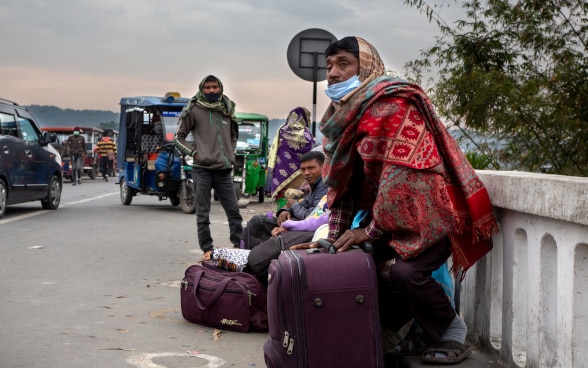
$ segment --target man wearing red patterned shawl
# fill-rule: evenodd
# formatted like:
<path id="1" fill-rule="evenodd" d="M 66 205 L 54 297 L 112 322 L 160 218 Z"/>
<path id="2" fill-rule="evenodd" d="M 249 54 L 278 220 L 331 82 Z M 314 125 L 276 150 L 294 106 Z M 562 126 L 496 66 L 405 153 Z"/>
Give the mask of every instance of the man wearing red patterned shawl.
<path id="1" fill-rule="evenodd" d="M 330 45 L 325 52 L 328 84 L 327 95 L 333 100 L 324 115 L 319 127 L 324 136 L 323 146 L 326 157 L 322 177 L 329 188 L 328 205 L 331 210 L 328 239 L 340 252 L 348 250 L 352 245 L 370 241 L 374 244 L 374 258 L 378 266 L 381 322 L 384 326 L 396 330 L 414 317 L 421 329 L 415 338 L 396 347 L 398 354 L 422 353 L 421 360 L 427 363 L 453 364 L 462 361 L 471 353 L 471 347 L 464 346 L 467 330 L 464 321 L 456 314 L 442 288 L 431 276 L 451 255 L 455 274 L 459 271 L 465 272 L 470 266 L 491 249 L 491 235 L 497 227 L 487 192 L 458 146 L 434 112 L 431 102 L 420 87 L 407 81 L 385 75 L 384 65 L 376 49 L 368 42 L 358 37 L 346 37 Z M 351 230 L 352 222 L 358 211 L 370 214 L 359 227 Z"/>

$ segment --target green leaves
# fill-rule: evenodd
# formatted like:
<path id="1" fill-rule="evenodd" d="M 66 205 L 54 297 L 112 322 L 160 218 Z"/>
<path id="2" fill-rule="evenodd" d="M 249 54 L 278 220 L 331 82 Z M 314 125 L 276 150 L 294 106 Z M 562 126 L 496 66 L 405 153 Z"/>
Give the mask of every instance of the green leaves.
<path id="1" fill-rule="evenodd" d="M 436 38 L 435 44 L 422 52 L 422 59 L 409 62 L 404 67 L 408 76 L 420 84 L 425 75 L 432 75 L 429 93 L 441 117 L 455 127 L 476 131 L 476 137 L 487 135 L 500 144 L 489 145 L 483 142 L 484 150 L 472 156 L 480 165 L 479 155 L 489 157 L 492 162 L 500 162 L 502 168 L 571 175 L 588 176 L 588 103 L 588 3 L 582 0 L 551 0 L 547 1 L 529 0 L 447 1 L 432 7 L 422 0 L 404 0 L 406 4 L 422 11 L 439 26 L 440 36 Z M 452 23 L 451 28 L 441 17 L 441 7 L 460 3 L 464 11 L 464 18 Z M 481 142 L 473 142 L 475 147 L 482 147 Z"/>
<path id="2" fill-rule="evenodd" d="M 492 159 L 488 156 L 483 154 L 481 154 L 474 152 L 468 152 L 467 154 L 466 152 L 466 157 L 474 169 L 479 170 L 481 170 L 489 168 L 490 164 L 492 163 Z"/>

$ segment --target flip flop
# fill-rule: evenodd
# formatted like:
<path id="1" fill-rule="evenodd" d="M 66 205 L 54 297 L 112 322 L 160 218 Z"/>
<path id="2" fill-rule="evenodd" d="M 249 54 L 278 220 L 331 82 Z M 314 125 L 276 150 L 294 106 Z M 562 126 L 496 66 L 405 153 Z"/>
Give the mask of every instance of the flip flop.
<path id="1" fill-rule="evenodd" d="M 427 364 L 442 364 L 447 365 L 460 363 L 471 354 L 473 347 L 472 345 L 467 346 L 455 341 L 444 341 L 439 344 L 433 346 L 423 352 L 421 356 L 421 362 Z M 435 357 L 435 353 L 439 353 L 447 355 L 446 357 Z"/>

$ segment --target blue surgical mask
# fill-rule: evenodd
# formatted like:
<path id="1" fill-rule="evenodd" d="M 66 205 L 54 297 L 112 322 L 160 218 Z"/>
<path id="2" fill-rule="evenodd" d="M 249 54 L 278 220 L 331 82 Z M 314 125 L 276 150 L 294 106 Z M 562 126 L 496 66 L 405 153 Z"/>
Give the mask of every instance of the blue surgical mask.
<path id="1" fill-rule="evenodd" d="M 340 99 L 359 86 L 361 83 L 359 80 L 358 75 L 355 75 L 347 80 L 342 82 L 330 85 L 328 87 L 325 91 L 326 95 L 334 102 L 339 103 Z"/>

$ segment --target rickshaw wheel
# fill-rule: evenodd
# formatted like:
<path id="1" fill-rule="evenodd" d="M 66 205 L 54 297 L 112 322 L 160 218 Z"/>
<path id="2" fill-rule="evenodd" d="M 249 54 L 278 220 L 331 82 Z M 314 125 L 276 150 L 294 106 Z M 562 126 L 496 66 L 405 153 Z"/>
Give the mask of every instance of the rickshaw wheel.
<path id="1" fill-rule="evenodd" d="M 132 189 L 127 185 L 126 181 L 124 178 L 120 179 L 120 195 L 121 203 L 124 205 L 130 205 L 132 201 L 132 195 L 133 197 Z"/>
<path id="2" fill-rule="evenodd" d="M 186 185 L 186 190 L 185 197 L 183 194 L 180 199 L 180 204 L 183 212 L 187 214 L 194 214 L 196 210 L 196 200 L 194 191 L 194 187 L 191 185 Z"/>

